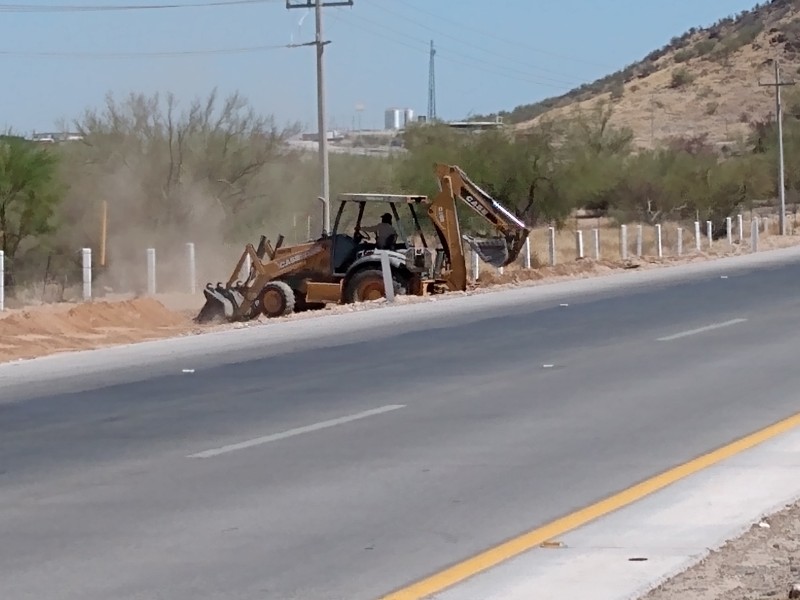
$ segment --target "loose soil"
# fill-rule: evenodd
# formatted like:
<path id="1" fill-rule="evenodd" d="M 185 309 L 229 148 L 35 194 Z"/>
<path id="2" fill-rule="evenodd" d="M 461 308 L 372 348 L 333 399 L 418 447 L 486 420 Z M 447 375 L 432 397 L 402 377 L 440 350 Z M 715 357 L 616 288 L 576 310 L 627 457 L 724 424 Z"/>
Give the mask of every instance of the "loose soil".
<path id="1" fill-rule="evenodd" d="M 743 535 L 728 542 L 691 568 L 670 579 L 644 596 L 639 600 L 774 600 L 800 596 L 789 596 L 793 586 L 800 584 L 800 503 L 792 505 L 754 525 Z"/>
<path id="2" fill-rule="evenodd" d="M 216 330 L 264 325 L 281 321 L 314 318 L 325 315 L 375 309 L 383 305 L 383 300 L 359 305 L 331 306 L 325 309 L 295 314 L 275 320 L 260 318 L 248 323 L 198 325 L 192 321 L 204 302 L 202 293 L 193 296 L 174 294 L 133 298 L 120 295 L 86 303 L 45 304 L 6 311 L 0 315 L 0 363 L 43 356 L 61 352 L 93 349 L 171 337 L 200 334 Z M 677 257 L 658 258 L 646 256 L 625 261 L 616 260 L 574 260 L 551 266 L 525 269 L 515 265 L 509 266 L 503 274 L 484 268 L 477 282 L 471 285 L 467 292 L 450 294 L 454 296 L 477 294 L 512 288 L 546 284 L 560 281 L 602 276 L 630 269 L 660 268 L 750 252 L 747 245 L 729 247 L 727 243 L 720 241 L 713 250 Z M 770 236 L 760 240 L 760 249 L 767 250 L 800 244 L 800 236 Z M 398 297 L 398 303 L 428 302 L 432 298 Z"/>

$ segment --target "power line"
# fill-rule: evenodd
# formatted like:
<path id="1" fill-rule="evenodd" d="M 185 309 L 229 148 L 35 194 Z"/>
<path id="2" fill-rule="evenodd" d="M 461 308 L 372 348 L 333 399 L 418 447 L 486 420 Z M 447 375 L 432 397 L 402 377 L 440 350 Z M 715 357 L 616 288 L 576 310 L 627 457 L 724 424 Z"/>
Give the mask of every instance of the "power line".
<path id="1" fill-rule="evenodd" d="M 34 52 L 22 51 L 0 50 L 0 57 L 47 58 L 82 59 L 110 59 L 161 58 L 191 56 L 252 53 L 273 50 L 290 48 L 291 45 L 285 44 L 281 45 L 267 45 L 237 48 L 198 50 L 176 51 L 132 52 L 102 53 L 59 51 L 42 51 Z"/>
<path id="2" fill-rule="evenodd" d="M 548 73 L 562 77 L 557 81 L 566 82 L 563 78 L 564 72 L 545 68 L 537 65 L 533 65 L 527 61 L 478 46 L 474 42 L 474 40 L 470 38 L 468 43 L 461 37 L 449 34 L 441 28 L 435 28 L 420 22 L 394 10 L 388 8 L 378 3 L 372 4 L 385 12 L 394 15 L 402 19 L 419 27 L 435 33 L 439 36 L 450 39 L 468 46 L 473 49 L 481 51 L 495 56 L 501 58 L 505 61 L 515 62 L 522 65 L 528 69 Z M 583 80 L 572 79 L 569 83 L 575 83 L 580 84 Z"/>
<path id="3" fill-rule="evenodd" d="M 151 10 L 195 8 L 220 7 L 251 5 L 273 3 L 277 0 L 210 0 L 206 2 L 172 3 L 138 4 L 106 5 L 45 5 L 23 4 L 0 4 L 0 12 L 11 13 L 56 13 L 79 12 L 107 12 Z"/>
<path id="4" fill-rule="evenodd" d="M 598 67 L 614 69 L 611 65 L 603 64 L 581 58 L 561 54 L 528 45 L 518 41 L 495 35 L 484 29 L 469 26 L 462 23 L 454 23 L 448 15 L 447 21 L 461 29 L 472 31 L 481 35 L 481 36 L 493 39 L 512 45 L 527 49 L 531 51 L 563 59 Z M 392 0 L 393 2 L 402 3 L 417 12 L 423 13 L 440 20 L 442 16 L 415 6 L 404 0 Z"/>
<path id="5" fill-rule="evenodd" d="M 440 46 L 435 52 L 445 60 L 495 75 L 504 76 L 513 80 L 556 89 L 560 91 L 569 91 L 575 87 L 573 83 L 542 76 L 533 76 L 527 72 L 516 69 L 501 66 L 463 53 L 459 51 L 456 57 L 448 54 L 447 49 L 443 52 Z M 384 24 L 353 14 L 352 17 L 372 26 L 361 28 L 346 19 L 338 19 L 338 20 L 362 31 L 376 36 L 385 41 L 389 39 L 398 44 L 429 54 L 429 40 L 424 40 L 401 33 L 397 33 L 402 39 L 394 39 L 386 33 L 391 33 L 392 29 L 386 28 Z M 413 40 L 425 45 L 423 47 L 409 44 L 407 40 Z M 382 32 L 376 31 L 376 27 L 384 29 Z M 480 63 L 485 64 L 489 67 L 479 67 Z M 466 59 L 473 62 L 466 62 L 460 58 Z M 509 74 L 514 72 L 520 75 Z"/>
<path id="6" fill-rule="evenodd" d="M 497 69 L 502 69 L 510 73 L 516 73 L 522 76 L 515 78 L 520 81 L 524 80 L 541 85 L 548 85 L 545 81 L 561 84 L 556 88 L 560 90 L 564 89 L 568 90 L 573 88 L 577 82 L 564 80 L 542 75 L 535 74 L 514 67 L 500 66 L 495 63 L 473 56 L 466 54 L 459 50 L 457 54 L 459 58 L 466 59 L 475 63 L 479 63 L 487 65 L 490 68 L 482 70 L 492 73 L 497 73 Z M 387 31 L 393 31 L 381 23 L 360 15 L 353 14 L 352 17 L 368 24 L 375 28 L 381 28 Z M 412 39 L 428 47 L 428 41 L 408 35 L 402 32 L 395 32 L 405 39 Z M 444 55 L 444 59 L 461 64 L 465 64 L 474 68 L 479 68 L 463 61 L 448 57 L 448 52 L 445 48 Z M 372 33 L 372 29 L 366 29 L 364 30 Z M 437 50 L 437 54 L 441 51 Z"/>

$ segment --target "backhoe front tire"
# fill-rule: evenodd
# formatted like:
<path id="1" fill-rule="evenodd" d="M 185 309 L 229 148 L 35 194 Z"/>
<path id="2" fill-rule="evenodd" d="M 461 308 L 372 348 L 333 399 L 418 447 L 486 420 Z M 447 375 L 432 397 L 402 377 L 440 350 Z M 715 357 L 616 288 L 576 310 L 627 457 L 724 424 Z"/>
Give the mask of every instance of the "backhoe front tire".
<path id="1" fill-rule="evenodd" d="M 347 283 L 345 291 L 345 301 L 348 303 L 364 302 L 377 300 L 385 297 L 385 291 L 383 279 L 383 272 L 379 269 L 365 269 L 354 274 Z M 395 294 L 402 294 L 406 292 L 406 285 L 393 271 L 392 278 Z"/>
<path id="2" fill-rule="evenodd" d="M 261 311 L 267 318 L 275 318 L 291 314 L 294 310 L 295 306 L 295 293 L 289 285 L 281 281 L 273 281 L 266 284 L 259 296 Z"/>

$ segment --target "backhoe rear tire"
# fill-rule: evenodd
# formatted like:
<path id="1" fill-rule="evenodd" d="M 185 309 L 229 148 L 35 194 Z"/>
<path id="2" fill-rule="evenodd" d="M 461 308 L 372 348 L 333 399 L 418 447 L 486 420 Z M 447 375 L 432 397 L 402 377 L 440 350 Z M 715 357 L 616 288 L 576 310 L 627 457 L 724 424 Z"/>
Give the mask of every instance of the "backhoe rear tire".
<path id="1" fill-rule="evenodd" d="M 276 318 L 290 314 L 294 311 L 295 305 L 295 293 L 289 285 L 281 281 L 273 281 L 266 284 L 259 296 L 261 311 L 267 318 Z"/>
<path id="2" fill-rule="evenodd" d="M 354 274 L 350 279 L 346 285 L 345 292 L 345 302 L 349 303 L 366 302 L 385 298 L 385 291 L 383 279 L 383 272 L 379 269 L 365 269 Z M 406 284 L 393 272 L 392 277 L 395 294 L 402 294 L 406 292 Z"/>

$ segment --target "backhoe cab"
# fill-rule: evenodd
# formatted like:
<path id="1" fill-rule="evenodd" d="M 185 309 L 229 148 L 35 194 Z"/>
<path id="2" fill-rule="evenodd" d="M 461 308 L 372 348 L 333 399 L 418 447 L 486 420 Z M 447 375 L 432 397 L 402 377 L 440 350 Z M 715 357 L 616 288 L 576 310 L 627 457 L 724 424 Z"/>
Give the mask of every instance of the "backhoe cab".
<path id="1" fill-rule="evenodd" d="M 327 305 L 368 301 L 385 297 L 381 257 L 388 257 L 395 294 L 423 295 L 467 290 L 467 272 L 463 242 L 467 242 L 485 262 L 498 266 L 508 265 L 516 259 L 530 230 L 469 179 L 459 167 L 436 164 L 440 192 L 432 199 L 422 195 L 375 194 L 340 194 L 332 232 L 302 244 L 283 246 L 284 237 L 280 235 L 274 248 L 263 235 L 257 249 L 248 243 L 227 283 L 208 284 L 204 290 L 206 303 L 195 319 L 199 324 L 215 320 L 247 321 L 261 314 L 271 318 Z M 487 221 L 499 234 L 494 239 L 462 236 L 456 208 L 456 200 L 464 202 Z M 376 224 L 383 213 L 390 213 L 397 235 L 379 247 L 377 237 L 365 233 L 364 227 Z M 421 217 L 434 228 L 426 233 Z M 429 243 L 429 236 L 440 242 L 433 248 Z M 240 275 L 249 263 L 249 272 Z"/>

